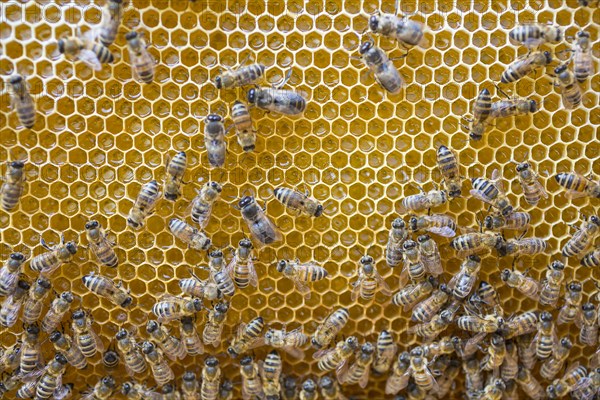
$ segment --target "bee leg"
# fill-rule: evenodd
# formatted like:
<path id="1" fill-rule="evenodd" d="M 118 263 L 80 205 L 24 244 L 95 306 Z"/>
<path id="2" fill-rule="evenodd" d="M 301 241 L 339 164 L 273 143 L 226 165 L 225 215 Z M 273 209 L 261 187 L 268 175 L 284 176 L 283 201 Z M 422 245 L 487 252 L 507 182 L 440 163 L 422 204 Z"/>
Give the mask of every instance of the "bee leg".
<path id="1" fill-rule="evenodd" d="M 53 251 L 51 250 L 53 249 L 48 246 L 43 238 L 40 239 L 40 244 L 46 249 L 50 251 Z"/>
<path id="2" fill-rule="evenodd" d="M 503 95 L 509 99 L 511 98 L 508 94 L 501 89 L 495 82 L 494 85 L 499 93 L 503 94 Z"/>
<path id="3" fill-rule="evenodd" d="M 287 82 L 291 77 L 293 70 L 294 69 L 290 68 L 281 83 L 276 86 L 274 84 L 273 88 L 278 90 L 282 88 Z"/>

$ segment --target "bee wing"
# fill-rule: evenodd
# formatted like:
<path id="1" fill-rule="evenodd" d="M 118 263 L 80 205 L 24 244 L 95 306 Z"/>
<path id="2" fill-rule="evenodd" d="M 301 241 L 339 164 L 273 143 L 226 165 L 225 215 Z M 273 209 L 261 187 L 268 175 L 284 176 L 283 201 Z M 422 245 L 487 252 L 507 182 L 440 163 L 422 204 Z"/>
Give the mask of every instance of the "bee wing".
<path id="1" fill-rule="evenodd" d="M 101 339 L 98 335 L 94 330 L 90 328 L 89 330 L 90 334 L 94 339 L 96 344 L 97 351 L 101 353 L 104 353 L 105 349 L 104 345 Z"/>
<path id="2" fill-rule="evenodd" d="M 578 393 L 577 399 L 582 400 L 591 400 L 595 398 L 596 390 L 591 390 L 583 392 L 583 390 L 591 386 L 593 382 L 591 378 L 587 377 L 582 377 L 573 387 L 571 393 Z"/>
<path id="3" fill-rule="evenodd" d="M 238 258 L 237 255 L 235 255 L 225 268 L 225 270 L 232 280 L 234 277 L 234 271 L 236 264 L 237 266 Z"/>
<path id="4" fill-rule="evenodd" d="M 294 283 L 296 288 L 304 297 L 307 300 L 311 298 L 311 290 L 309 286 L 304 282 L 303 282 L 296 276 L 295 275 L 292 279 Z"/>
<path id="5" fill-rule="evenodd" d="M 488 197 L 483 195 L 483 193 L 478 190 L 474 189 L 471 189 L 470 192 L 471 195 L 476 198 L 486 203 L 491 204 L 492 204 L 493 200 Z"/>
<path id="6" fill-rule="evenodd" d="M 360 378 L 358 382 L 359 386 L 364 389 L 366 388 L 369 379 L 370 373 L 370 369 L 372 368 L 366 368 L 363 374 Z"/>
<path id="7" fill-rule="evenodd" d="M 303 359 L 305 355 L 304 351 L 298 348 L 290 346 L 284 346 L 283 349 L 285 351 L 291 356 L 297 359 Z"/>
<path id="8" fill-rule="evenodd" d="M 95 70 L 101 70 L 102 68 L 101 64 L 98 59 L 96 55 L 91 50 L 85 49 L 81 49 L 77 56 L 78 59 L 94 69 Z"/>
<path id="9" fill-rule="evenodd" d="M 251 259 L 249 259 L 247 264 L 250 276 L 249 277 L 249 282 L 252 286 L 257 287 L 258 287 L 258 279 L 256 271 L 254 264 L 254 261 Z"/>
<path id="10" fill-rule="evenodd" d="M 348 361 L 348 357 L 340 363 L 336 369 L 336 376 L 338 380 L 338 382 L 342 383 L 345 379 L 345 375 L 347 374 L 349 365 Z"/>
<path id="11" fill-rule="evenodd" d="M 352 283 L 353 288 L 351 294 L 351 299 L 353 302 L 357 300 L 361 286 L 362 286 L 362 279 L 360 276 L 356 281 Z"/>
<path id="12" fill-rule="evenodd" d="M 453 237 L 457 234 L 456 233 L 452 228 L 446 226 L 442 227 L 431 227 L 427 229 L 430 232 L 440 236 L 447 237 Z"/>
<path id="13" fill-rule="evenodd" d="M 405 287 L 408 281 L 409 276 L 408 269 L 408 263 L 404 262 L 403 268 L 400 275 L 399 280 L 399 288 L 401 289 Z"/>
<path id="14" fill-rule="evenodd" d="M 319 359 L 322 358 L 333 351 L 337 350 L 336 349 L 335 347 L 331 348 L 327 348 L 316 351 L 313 355 L 314 360 L 315 359 Z"/>
<path id="15" fill-rule="evenodd" d="M 482 342 L 488 334 L 484 332 L 481 332 L 476 334 L 470 338 L 465 342 L 465 346 L 463 347 L 463 351 L 465 354 L 465 356 L 469 356 L 473 354 L 477 349 L 478 344 Z"/>
<path id="16" fill-rule="evenodd" d="M 421 259 L 426 269 L 427 270 L 428 270 L 430 274 L 434 276 L 438 276 L 442 274 L 443 272 L 443 268 L 441 262 L 438 262 L 428 257 L 422 257 Z"/>
<path id="17" fill-rule="evenodd" d="M 535 183 L 534 184 L 535 187 L 538 191 L 541 197 L 546 198 L 544 199 L 548 198 L 548 195 L 544 187 L 540 181 L 539 180 L 539 176 L 536 175 L 534 179 Z"/>
<path id="18" fill-rule="evenodd" d="M 385 281 L 381 275 L 375 270 L 374 271 L 374 276 L 379 286 L 380 292 L 386 296 L 391 296 L 392 292 L 389 286 Z"/>
<path id="19" fill-rule="evenodd" d="M 587 194 L 583 192 L 574 191 L 572 190 L 567 190 L 565 193 L 565 197 L 567 197 L 569 199 L 575 199 L 587 196 Z"/>

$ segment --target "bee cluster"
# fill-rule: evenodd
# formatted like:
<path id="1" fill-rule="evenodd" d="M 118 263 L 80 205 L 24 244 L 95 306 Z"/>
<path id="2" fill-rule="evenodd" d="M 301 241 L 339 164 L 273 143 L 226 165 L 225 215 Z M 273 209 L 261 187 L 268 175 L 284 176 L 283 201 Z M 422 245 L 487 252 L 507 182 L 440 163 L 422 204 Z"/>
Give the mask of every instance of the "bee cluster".
<path id="1" fill-rule="evenodd" d="M 130 313 L 141 299 L 118 278 L 124 259 L 98 219 L 85 219 L 84 245 L 64 237 L 52 247 L 41 238 L 42 252 L 29 258 L 16 250 L 9 255 L 0 269 L 0 327 L 19 333 L 17 342 L 0 348 L 0 398 L 65 399 L 79 395 L 86 399 L 318 399 L 343 399 L 351 393 L 368 393 L 369 385 L 379 381 L 386 398 L 452 398 L 460 388 L 469 399 L 561 398 L 592 399 L 600 395 L 600 295 L 584 296 L 586 280 L 577 280 L 575 266 L 570 281 L 568 260 L 577 260 L 577 268 L 600 268 L 600 217 L 587 215 L 539 279 L 520 267 L 524 259 L 556 253 L 545 237 L 527 237 L 534 208 L 550 196 L 530 162 L 515 162 L 516 178 L 531 212 L 521 210 L 506 192 L 499 168 L 490 176 L 470 176 L 471 190 L 463 194 L 465 179 L 458 152 L 441 144 L 435 154 L 441 181 L 428 190 L 413 182 L 418 194 L 402 193 L 382 257 L 366 254 L 356 261 L 356 278 L 348 288 L 350 303 L 329 310 L 324 319 L 290 329 L 260 315 L 253 318 L 242 312 L 230 333 L 232 304 L 264 289 L 255 265 L 264 264 L 307 303 L 316 291 L 312 286 L 342 275 L 320 262 L 289 259 L 278 253 L 274 262 L 265 258 L 265 250 L 276 249 L 285 237 L 254 194 L 244 194 L 233 206 L 245 224 L 243 237 L 228 257 L 224 245 L 207 231 L 215 207 L 225 202 L 226 182 L 214 178 L 201 185 L 183 213 L 175 211 L 165 223 L 175 244 L 190 253 L 207 254 L 207 262 L 188 269 L 189 277 L 178 279 L 179 293 L 165 293 L 154 300 L 143 325 L 121 323 L 110 338 L 83 304 L 82 296 L 96 297 L 115 310 Z M 255 108 L 275 116 L 299 117 L 311 106 L 303 94 L 283 88 L 292 77 L 292 68 L 278 85 L 259 87 L 269 70 L 261 63 L 248 64 L 245 59 L 238 67 L 225 69 L 211 83 L 220 93 L 237 92 L 229 113 L 232 125 L 226 128 L 225 112 L 203 115 L 205 155 L 212 170 L 225 168 L 228 155 L 226 135 L 233 128 L 244 155 L 256 152 L 258 133 L 251 113 Z M 150 218 L 161 204 L 183 201 L 190 154 L 196 151 L 167 152 L 164 177 L 149 180 L 138 189 L 124 223 L 133 235 L 160 228 Z M 110 48 L 119 36 L 125 6 L 121 0 L 106 0 L 100 23 L 83 33 L 78 25 L 75 35 L 57 39 L 58 52 L 97 71 L 118 60 Z M 549 51 L 541 51 L 538 46 L 563 42 L 564 31 L 558 25 L 519 25 L 508 34 L 512 42 L 524 44 L 530 51 L 510 64 L 501 76 L 501 84 L 513 83 L 556 62 Z M 573 56 L 553 69 L 565 109 L 572 110 L 582 105 L 582 87 L 593 74 L 590 33 L 581 29 L 574 40 Z M 495 119 L 535 113 L 541 107 L 532 99 L 507 96 L 506 100 L 493 101 L 489 89 L 481 89 L 464 126 L 472 140 L 480 140 Z M 424 24 L 413 19 L 378 13 L 367 18 L 372 35 L 396 42 L 406 56 L 413 47 L 429 47 Z M 406 80 L 373 36 L 358 46 L 359 57 L 382 89 L 393 97 L 406 88 Z M 353 307 L 383 299 L 385 315 L 409 314 L 413 324 L 401 330 L 372 328 L 370 333 L 348 331 Z M 299 189 L 280 185 L 272 189 L 272 197 L 294 218 L 327 219 L 327 205 Z M 133 77 L 141 85 L 152 85 L 156 77 L 155 61 L 141 32 L 131 29 L 124 33 Z M 31 130 L 36 124 L 36 106 L 23 75 L 14 75 L 6 80 L 11 102 L 21 126 Z M 0 205 L 4 213 L 14 212 L 25 193 L 25 161 L 10 161 L 0 191 Z M 553 177 L 567 199 L 588 198 L 592 202 L 600 197 L 600 182 L 574 172 L 560 172 Z M 76 275 L 87 292 L 81 296 L 68 289 L 51 296 L 62 270 L 75 268 L 85 246 L 95 271 Z M 484 203 L 490 209 L 478 213 L 478 227 L 463 227 L 459 215 L 434 211 L 460 199 Z M 83 388 L 62 381 L 68 372 L 85 369 L 98 363 L 105 374 Z M 506 287 L 538 304 L 534 311 L 509 309 L 501 293 Z M 571 350 L 577 343 L 591 353 L 585 366 L 570 360 Z M 458 272 L 451 274 L 442 248 L 447 245 L 461 261 Z M 317 371 L 303 371 L 286 365 L 286 360 L 313 362 Z M 392 276 L 400 269 L 398 285 L 390 285 L 379 271 L 386 267 Z M 495 268 L 505 257 L 512 257 L 512 268 Z M 184 359 L 202 360 L 178 373 Z M 576 338 L 569 334 L 570 324 L 577 327 Z M 238 90 L 250 86 L 242 101 Z"/>

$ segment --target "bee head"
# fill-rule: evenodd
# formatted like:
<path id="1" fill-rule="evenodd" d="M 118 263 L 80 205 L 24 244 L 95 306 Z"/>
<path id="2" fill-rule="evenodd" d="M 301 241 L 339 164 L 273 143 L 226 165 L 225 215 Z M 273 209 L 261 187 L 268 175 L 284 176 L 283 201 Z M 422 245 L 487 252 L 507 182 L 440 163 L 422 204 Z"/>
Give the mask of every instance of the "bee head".
<path id="1" fill-rule="evenodd" d="M 65 43 L 64 39 L 61 39 L 57 41 L 58 51 L 62 54 L 64 53 L 65 49 Z"/>
<path id="2" fill-rule="evenodd" d="M 116 335 L 116 339 L 119 340 L 125 339 L 128 335 L 128 334 L 127 330 L 123 329 L 120 329 Z"/>
<path id="3" fill-rule="evenodd" d="M 135 229 L 137 229 L 141 227 L 141 225 L 140 223 L 136 221 L 131 218 L 128 218 L 127 221 L 128 225 L 129 225 Z"/>
<path id="4" fill-rule="evenodd" d="M 417 247 L 417 243 L 415 241 L 411 240 L 408 240 L 404 242 L 403 247 L 405 251 L 413 249 Z"/>
<path id="5" fill-rule="evenodd" d="M 369 51 L 373 46 L 373 42 L 372 41 L 368 41 L 361 44 L 361 46 L 359 48 L 359 53 L 362 55 Z"/>
<path id="6" fill-rule="evenodd" d="M 218 366 L 219 362 L 217 358 L 213 356 L 209 356 L 205 361 L 205 365 L 208 367 L 214 367 Z"/>
<path id="7" fill-rule="evenodd" d="M 62 333 L 56 330 L 52 332 L 49 337 L 50 341 L 53 343 L 57 342 L 62 336 Z"/>
<path id="8" fill-rule="evenodd" d="M 449 190 L 448 195 L 453 198 L 462 196 L 462 191 L 459 187 L 458 189 Z"/>
<path id="9" fill-rule="evenodd" d="M 13 253 L 10 255 L 10 259 L 13 260 L 18 261 L 22 261 L 26 258 L 25 257 L 22 253 L 16 252 L 18 253 Z"/>
<path id="10" fill-rule="evenodd" d="M 586 303 L 582 305 L 582 310 L 587 312 L 592 311 L 595 309 L 595 305 L 592 303 Z"/>
<path id="11" fill-rule="evenodd" d="M 314 381 L 312 379 L 308 379 L 303 383 L 302 388 L 305 391 L 309 392 L 313 392 L 316 390 L 316 386 Z"/>
<path id="12" fill-rule="evenodd" d="M 494 220 L 492 216 L 489 215 L 485 217 L 483 224 L 486 229 L 492 229 L 494 225 Z"/>
<path id="13" fill-rule="evenodd" d="M 75 254 L 77 251 L 77 246 L 75 242 L 71 241 L 66 244 L 66 247 L 70 254 Z"/>
<path id="14" fill-rule="evenodd" d="M 560 340 L 560 344 L 564 347 L 568 349 L 571 349 L 573 345 L 571 340 L 567 337 L 565 336 Z"/>
<path id="15" fill-rule="evenodd" d="M 521 172 L 530 168 L 530 167 L 529 163 L 519 163 L 516 168 L 517 173 L 518 172 Z"/>
<path id="16" fill-rule="evenodd" d="M 373 263 L 373 259 L 371 256 L 367 255 L 366 255 L 362 257 L 360 261 L 361 264 L 367 266 L 365 265 L 370 265 Z"/>
<path id="17" fill-rule="evenodd" d="M 206 184 L 211 187 L 211 188 L 219 193 L 223 192 L 222 191 L 222 189 L 221 185 L 217 182 L 212 181 Z"/>
<path id="18" fill-rule="evenodd" d="M 228 310 L 228 303 L 217 303 L 219 304 L 215 305 L 215 310 L 218 312 L 223 314 L 227 312 Z"/>
<path id="19" fill-rule="evenodd" d="M 372 15 L 369 19 L 369 26 L 372 31 L 375 32 L 377 31 L 379 24 L 379 16 L 375 15 Z"/>
<path id="20" fill-rule="evenodd" d="M 95 220 L 90 220 L 92 221 L 88 221 L 85 225 L 85 230 L 94 229 L 98 228 L 99 224 L 99 222 Z"/>
<path id="21" fill-rule="evenodd" d="M 567 64 L 563 64 L 555 68 L 554 72 L 556 75 L 560 75 L 561 74 L 567 70 Z"/>
<path id="22" fill-rule="evenodd" d="M 245 238 L 244 238 L 239 241 L 239 246 L 248 249 L 252 249 L 253 247 L 252 243 L 249 239 Z"/>
<path id="23" fill-rule="evenodd" d="M 233 389 L 233 382 L 230 382 L 232 381 L 226 379 L 223 383 L 222 382 L 221 388 L 227 391 L 232 391 Z"/>
<path id="24" fill-rule="evenodd" d="M 546 311 L 540 313 L 539 318 L 541 322 L 551 322 L 553 318 L 552 314 Z"/>
<path id="25" fill-rule="evenodd" d="M 256 102 L 257 90 L 258 89 L 253 88 L 248 91 L 247 99 L 248 103 L 253 104 Z"/>
<path id="26" fill-rule="evenodd" d="M 545 51 L 544 54 L 545 59 L 546 63 L 547 64 L 551 63 L 553 58 L 552 57 L 551 53 L 549 51 Z"/>
<path id="27" fill-rule="evenodd" d="M 194 298 L 192 302 L 195 311 L 200 311 L 202 308 L 203 307 L 202 300 L 198 298 Z"/>
<path id="28" fill-rule="evenodd" d="M 125 38 L 127 41 L 131 41 L 133 39 L 137 38 L 139 36 L 137 32 L 135 31 L 130 31 L 132 32 L 128 32 L 125 36 Z"/>
<path id="29" fill-rule="evenodd" d="M 318 217 L 322 215 L 323 213 L 324 208 L 323 207 L 320 203 L 319 205 L 317 205 L 315 212 L 315 217 Z"/>
<path id="30" fill-rule="evenodd" d="M 495 387 L 502 391 L 506 390 L 506 385 L 502 379 L 496 379 L 496 380 L 494 383 Z"/>
<path id="31" fill-rule="evenodd" d="M 240 365 L 245 366 L 247 366 L 251 364 L 253 360 L 251 356 L 247 355 L 248 356 L 244 356 L 240 361 Z"/>
<path id="32" fill-rule="evenodd" d="M 270 329 L 265 333 L 265 338 L 270 340 L 273 336 L 273 331 L 274 330 Z"/>
<path id="33" fill-rule="evenodd" d="M 361 347 L 361 351 L 363 354 L 370 355 L 374 353 L 375 349 L 372 343 L 368 342 L 365 342 Z"/>
<path id="34" fill-rule="evenodd" d="M 218 88 L 216 89 L 221 89 L 222 87 L 222 79 L 220 75 L 215 78 L 215 86 Z"/>
<path id="35" fill-rule="evenodd" d="M 393 220 L 392 225 L 391 225 L 393 229 L 404 229 L 406 225 L 405 224 L 404 220 L 400 218 L 397 218 Z M 412 222 L 412 217 L 411 220 Z"/>
<path id="36" fill-rule="evenodd" d="M 418 243 L 422 244 L 427 242 L 431 239 L 429 235 L 425 234 L 426 235 L 420 235 L 417 239 Z"/>
<path id="37" fill-rule="evenodd" d="M 504 343 L 504 339 L 501 335 L 495 334 L 493 336 L 492 334 L 492 339 L 491 341 L 493 345 L 498 346 Z"/>
<path id="38" fill-rule="evenodd" d="M 42 278 L 40 278 L 37 280 L 37 284 L 41 287 L 45 289 L 50 289 L 51 287 L 50 281 L 46 279 Z"/>
<path id="39" fill-rule="evenodd" d="M 103 358 L 106 362 L 111 363 L 112 363 L 118 360 L 118 354 L 111 350 L 109 350 L 104 353 Z"/>
<path id="40" fill-rule="evenodd" d="M 352 348 L 352 349 L 356 349 L 358 346 L 358 341 L 356 337 L 355 336 L 351 336 L 346 339 L 346 344 Z"/>
<path id="41" fill-rule="evenodd" d="M 114 388 L 115 386 L 115 381 L 113 377 L 109 375 L 102 378 L 102 384 L 111 388 Z"/>
<path id="42" fill-rule="evenodd" d="M 131 383 L 127 382 L 126 382 L 122 384 L 122 389 L 121 393 L 124 395 L 126 395 L 130 393 L 132 389 L 132 387 Z"/>
<path id="43" fill-rule="evenodd" d="M 144 341 L 142 345 L 142 350 L 144 354 L 148 354 L 152 353 L 155 349 L 155 348 L 154 344 L 148 341 Z"/>
<path id="44" fill-rule="evenodd" d="M 22 169 L 24 166 L 24 162 L 22 161 L 14 161 L 10 163 L 10 165 L 11 167 L 17 169 Z"/>
<path id="45" fill-rule="evenodd" d="M 416 346 L 415 348 L 411 350 L 410 355 L 413 357 L 419 357 L 423 355 L 423 350 L 421 346 Z"/>
<path id="46" fill-rule="evenodd" d="M 288 261 L 284 260 L 280 260 L 277 265 L 277 268 L 278 272 L 282 272 L 286 267 L 288 263 Z"/>
<path id="47" fill-rule="evenodd" d="M 28 325 L 25 330 L 27 333 L 28 334 L 35 335 L 39 334 L 40 330 L 38 326 L 34 324 L 30 325 Z"/>
<path id="48" fill-rule="evenodd" d="M 21 83 L 23 81 L 23 77 L 20 75 L 16 74 L 16 75 L 11 76 L 8 80 L 9 83 L 13 85 Z"/>
<path id="49" fill-rule="evenodd" d="M 324 389 L 329 389 L 333 387 L 333 381 L 330 377 L 326 375 L 327 376 L 323 376 L 320 381 L 320 387 Z"/>
<path id="50" fill-rule="evenodd" d="M 508 205 L 502 209 L 502 214 L 505 218 L 506 217 L 513 213 L 513 207 L 510 205 Z"/>
<path id="51" fill-rule="evenodd" d="M 598 226 L 600 226 L 600 219 L 596 216 L 591 216 L 590 219 L 591 222 Z"/>
<path id="52" fill-rule="evenodd" d="M 74 311 L 72 314 L 72 318 L 76 320 L 79 319 L 85 318 L 85 312 L 82 310 L 81 309 Z"/>
<path id="53" fill-rule="evenodd" d="M 576 281 L 571 281 L 568 286 L 568 290 L 574 292 L 581 292 L 582 290 L 582 286 L 580 282 Z"/>
<path id="54" fill-rule="evenodd" d="M 250 205 L 255 202 L 254 198 L 251 196 L 244 196 L 239 202 L 239 208 L 242 209 L 249 206 Z"/>
<path id="55" fill-rule="evenodd" d="M 229 357 L 235 358 L 239 355 L 238 354 L 232 347 L 230 347 L 227 349 L 227 353 L 231 356 Z"/>
<path id="56" fill-rule="evenodd" d="M 529 100 L 529 111 L 532 113 L 537 111 L 537 104 L 535 100 Z"/>
<path id="57" fill-rule="evenodd" d="M 312 346 L 318 349 L 320 349 L 322 347 L 314 337 L 311 340 L 311 342 Z"/>
<path id="58" fill-rule="evenodd" d="M 505 282 L 509 279 L 511 275 L 511 271 L 508 269 L 504 269 L 501 273 L 501 279 Z"/>
<path id="59" fill-rule="evenodd" d="M 212 258 L 222 258 L 223 256 L 223 254 L 221 250 L 217 249 L 209 253 L 209 257 Z"/>
<path id="60" fill-rule="evenodd" d="M 150 333 L 155 332 L 159 327 L 159 326 L 158 322 L 154 320 L 151 320 L 147 322 L 146 329 L 149 334 Z"/>
<path id="61" fill-rule="evenodd" d="M 222 117 L 220 115 L 216 114 L 209 114 L 206 118 L 206 122 L 220 122 L 222 121 Z"/>
<path id="62" fill-rule="evenodd" d="M 196 376 L 194 372 L 190 371 L 185 371 L 185 372 L 182 377 L 184 381 L 191 382 L 195 380 L 196 378 Z"/>

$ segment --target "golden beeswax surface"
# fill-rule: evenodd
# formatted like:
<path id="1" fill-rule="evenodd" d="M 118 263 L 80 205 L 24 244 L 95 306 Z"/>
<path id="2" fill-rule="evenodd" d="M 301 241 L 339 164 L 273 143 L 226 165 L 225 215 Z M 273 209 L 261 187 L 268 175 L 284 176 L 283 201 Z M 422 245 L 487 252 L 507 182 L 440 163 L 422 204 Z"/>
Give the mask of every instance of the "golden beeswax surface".
<path id="1" fill-rule="evenodd" d="M 334 307 L 348 307 L 351 319 L 341 334 L 375 342 L 380 330 L 391 329 L 402 350 L 419 341 L 407 332 L 411 314 L 395 307 L 380 293 L 373 302 L 351 301 L 350 284 L 356 280 L 357 262 L 368 251 L 394 293 L 398 288 L 399 270 L 392 271 L 385 265 L 384 252 L 391 221 L 397 217 L 401 198 L 418 192 L 412 181 L 430 189 L 441 180 L 436 164 L 436 149 L 443 144 L 457 150 L 465 177 L 490 176 L 495 168 L 502 169 L 510 201 L 533 216 L 528 235 L 547 239 L 548 254 L 518 261 L 516 267 L 539 279 L 571 235 L 569 224 L 580 224 L 580 214 L 598 214 L 598 203 L 586 199 L 568 200 L 552 176 L 558 172 L 599 173 L 600 76 L 595 72 L 581 88 L 585 91 L 580 108 L 566 111 L 549 75 L 540 70 L 514 85 L 501 85 L 505 92 L 537 100 L 541 110 L 532 115 L 498 119 L 481 142 L 471 142 L 459 124 L 479 91 L 486 86 L 498 100 L 494 86 L 509 63 L 527 51 L 508 42 L 508 32 L 519 23 L 550 22 L 561 25 L 567 39 L 558 45 L 544 46 L 565 61 L 570 41 L 581 28 L 591 34 L 594 58 L 598 59 L 599 10 L 579 6 L 576 0 L 518 1 L 401 1 L 401 13 L 426 24 L 428 46 L 405 53 L 392 41 L 375 35 L 373 40 L 389 54 L 407 82 L 400 95 L 387 95 L 357 57 L 360 41 L 367 40 L 368 16 L 380 10 L 394 12 L 394 2 L 351 0 L 228 1 L 134 0 L 126 7 L 119 35 L 110 49 L 118 60 L 96 72 L 81 62 L 70 61 L 58 52 L 56 40 L 72 33 L 79 22 L 85 28 L 99 22 L 104 1 L 3 1 L 0 5 L 0 69 L 3 77 L 17 72 L 26 75 L 39 112 L 33 130 L 22 128 L 4 93 L 0 103 L 0 160 L 26 160 L 26 191 L 18 207 L 10 214 L 0 210 L 2 261 L 15 249 L 31 256 L 43 253 L 40 237 L 53 246 L 62 235 L 85 246 L 84 223 L 97 218 L 117 244 L 119 269 L 102 268 L 85 248 L 51 277 L 54 291 L 72 290 L 94 317 L 94 326 L 107 348 L 119 327 L 137 327 L 141 338 L 153 304 L 165 293 L 180 295 L 179 280 L 190 276 L 190 267 L 206 263 L 206 254 L 188 249 L 168 231 L 169 218 L 183 217 L 198 188 L 209 180 L 218 180 L 224 187 L 206 231 L 217 248 L 235 246 L 248 230 L 234 206 L 240 197 L 250 192 L 267 201 L 267 212 L 283 233 L 283 242 L 256 252 L 259 289 L 238 290 L 231 302 L 219 358 L 226 376 L 238 377 L 239 363 L 222 354 L 238 323 L 260 315 L 268 325 L 293 329 L 303 324 L 308 335 Z M 247 59 L 266 65 L 266 85 L 279 82 L 291 67 L 293 72 L 286 88 L 298 90 L 308 99 L 304 116 L 295 119 L 251 109 L 259 135 L 255 152 L 245 154 L 230 131 L 224 169 L 209 167 L 202 131 L 204 118 L 210 111 L 224 115 L 237 98 L 245 99 L 247 89 L 217 90 L 212 81 L 222 71 Z M 127 215 L 143 182 L 164 180 L 166 155 L 183 149 L 189 158 L 182 197 L 175 203 L 162 199 L 144 229 L 135 233 L 126 224 Z M 313 285 L 312 297 L 307 301 L 275 270 L 274 261 L 285 258 L 319 262 L 328 270 L 330 277 Z M 133 28 L 143 32 L 156 63 L 154 83 L 142 85 L 133 79 L 124 34 Z M 537 303 L 506 287 L 499 278 L 500 269 L 511 266 L 512 258 L 499 260 L 491 255 L 484 259 L 481 276 L 496 286 L 508 315 L 539 308 Z M 121 281 L 134 297 L 135 305 L 126 311 L 87 291 L 80 278 L 92 270 Z M 323 217 L 294 216 L 273 198 L 272 189 L 281 185 L 307 190 L 326 207 Z M 537 169 L 550 197 L 533 208 L 524 201 L 512 161 L 527 160 Z M 477 212 L 488 208 L 468 194 L 471 185 L 465 179 L 462 196 L 433 211 L 454 215 L 461 226 L 477 228 Z M 98 354 L 84 371 L 67 367 L 64 382 L 78 382 L 75 389 L 81 391 L 107 373 Z M 302 360 L 284 355 L 284 374 L 322 377 L 309 349 Z M 436 237 L 443 256 L 446 282 L 461 264 L 445 238 Z M 377 378 L 364 391 L 357 386 L 343 388 L 346 395 L 381 398 L 386 380 Z M 575 325 L 559 333 L 572 333 L 572 358 L 582 360 L 595 350 L 580 345 Z M 199 375 L 204 355 L 170 363 L 179 378 L 183 370 L 192 369 Z M 574 259 L 567 262 L 567 279 L 586 280 L 591 274 Z M 2 345 L 12 345 L 23 328 L 20 322 L 0 335 Z M 596 291 L 593 280 L 584 283 L 585 300 Z M 46 360 L 54 354 L 49 340 L 42 345 Z M 115 374 L 119 388 L 126 373 L 122 366 Z M 259 348 L 253 354 L 262 359 L 269 349 Z M 170 324 L 172 332 L 179 336 L 179 324 Z M 205 318 L 200 313 L 197 325 L 201 331 Z M 70 332 L 70 319 L 64 319 L 65 329 Z M 142 377 L 153 387 L 151 374 Z"/>

